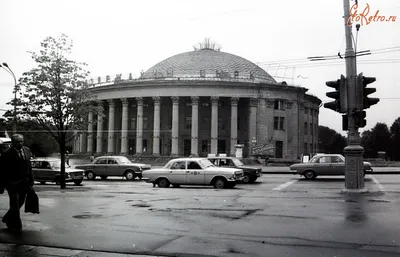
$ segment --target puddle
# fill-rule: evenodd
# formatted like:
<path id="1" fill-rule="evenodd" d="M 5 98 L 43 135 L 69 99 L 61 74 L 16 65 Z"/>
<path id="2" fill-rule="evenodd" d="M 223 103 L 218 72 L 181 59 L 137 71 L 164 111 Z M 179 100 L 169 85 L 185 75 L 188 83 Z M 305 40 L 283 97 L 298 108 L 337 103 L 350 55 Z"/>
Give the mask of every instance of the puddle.
<path id="1" fill-rule="evenodd" d="M 80 215 L 76 215 L 72 216 L 73 218 L 80 219 L 85 219 L 100 218 L 103 216 L 99 214 L 82 214 Z"/>

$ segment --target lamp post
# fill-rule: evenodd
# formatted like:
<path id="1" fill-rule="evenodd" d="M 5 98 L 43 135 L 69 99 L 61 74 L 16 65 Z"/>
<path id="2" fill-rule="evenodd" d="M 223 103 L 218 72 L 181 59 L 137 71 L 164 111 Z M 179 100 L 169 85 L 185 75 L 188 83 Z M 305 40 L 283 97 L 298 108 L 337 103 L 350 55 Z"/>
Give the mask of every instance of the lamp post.
<path id="1" fill-rule="evenodd" d="M 17 83 L 15 75 L 8 65 L 6 64 L 8 63 L 2 63 L 2 66 L 0 63 L 0 67 L 1 67 L 5 70 L 10 74 L 13 76 L 14 82 L 14 116 L 13 131 L 14 135 L 16 133 L 17 117 L 16 104 L 17 106 L 17 99 L 16 95 L 17 89 Z"/>

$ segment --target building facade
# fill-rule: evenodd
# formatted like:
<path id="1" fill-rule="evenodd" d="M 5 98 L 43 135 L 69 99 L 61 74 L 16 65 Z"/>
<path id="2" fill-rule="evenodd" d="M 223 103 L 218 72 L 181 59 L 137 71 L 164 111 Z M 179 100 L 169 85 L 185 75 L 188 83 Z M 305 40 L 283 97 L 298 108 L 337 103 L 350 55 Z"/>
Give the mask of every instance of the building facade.
<path id="1" fill-rule="evenodd" d="M 244 58 L 207 47 L 203 47 L 194 51 L 175 55 L 155 65 L 145 72 L 137 79 L 129 78 L 125 80 L 119 75 L 114 80 L 94 85 L 91 89 L 97 100 L 96 104 L 104 113 L 95 116 L 92 112 L 88 115 L 89 127 L 78 136 L 73 145 L 73 151 L 83 153 L 141 155 L 160 156 L 179 156 L 219 154 L 235 155 L 237 145 L 242 145 L 244 157 L 249 156 L 254 145 L 266 144 L 275 146 L 275 158 L 296 159 L 303 154 L 316 153 L 318 143 L 318 115 L 321 102 L 317 97 L 307 94 L 307 89 L 276 82 L 270 75 L 258 66 Z"/>

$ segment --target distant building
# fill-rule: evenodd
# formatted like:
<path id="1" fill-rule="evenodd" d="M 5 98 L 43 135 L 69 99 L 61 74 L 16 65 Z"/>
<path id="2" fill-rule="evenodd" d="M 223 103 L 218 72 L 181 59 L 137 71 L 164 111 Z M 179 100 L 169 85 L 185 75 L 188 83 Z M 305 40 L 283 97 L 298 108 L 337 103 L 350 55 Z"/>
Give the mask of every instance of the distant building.
<path id="1" fill-rule="evenodd" d="M 268 73 L 255 64 L 239 56 L 223 52 L 206 42 L 198 49 L 173 56 L 160 62 L 141 74 L 140 79 L 132 79 L 132 74 L 125 80 L 119 75 L 112 81 L 108 75 L 106 82 L 95 85 L 91 89 L 98 99 L 96 104 L 104 107 L 105 119 L 98 119 L 91 113 L 88 118 L 92 123 L 84 134 L 77 138 L 73 146 L 73 152 L 163 156 L 182 156 L 216 154 L 224 153 L 235 156 L 236 144 L 244 145 L 243 153 L 244 157 L 248 156 L 253 146 L 257 144 L 274 144 L 276 158 L 295 159 L 303 154 L 316 153 L 318 138 L 318 119 L 320 99 L 306 93 L 308 89 L 276 82 Z"/>

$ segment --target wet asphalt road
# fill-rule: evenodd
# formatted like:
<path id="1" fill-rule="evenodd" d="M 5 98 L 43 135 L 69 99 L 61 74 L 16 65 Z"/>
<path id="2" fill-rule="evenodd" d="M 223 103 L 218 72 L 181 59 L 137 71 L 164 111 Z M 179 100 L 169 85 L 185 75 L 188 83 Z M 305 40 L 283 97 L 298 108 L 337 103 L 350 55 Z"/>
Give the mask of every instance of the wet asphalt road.
<path id="1" fill-rule="evenodd" d="M 151 184 L 136 180 L 131 182 L 118 179 L 87 181 L 81 186 L 69 185 L 67 190 L 62 191 L 55 185 L 35 185 L 40 198 L 41 210 L 40 215 L 22 214 L 25 231 L 20 235 L 10 235 L 4 228 L 4 224 L 0 224 L 0 242 L 65 247 L 76 249 L 101 250 L 124 253 L 157 254 L 175 256 L 400 256 L 400 225 L 398 221 L 400 213 L 400 175 L 367 175 L 365 184 L 371 193 L 364 196 L 352 196 L 341 194 L 344 184 L 344 177 L 320 178 L 314 181 L 306 181 L 295 175 L 267 174 L 253 185 L 237 185 L 235 189 L 219 190 L 209 187 L 153 188 Z M 6 212 L 8 205 L 8 198 L 4 193 L 0 198 L 0 216 Z"/>

